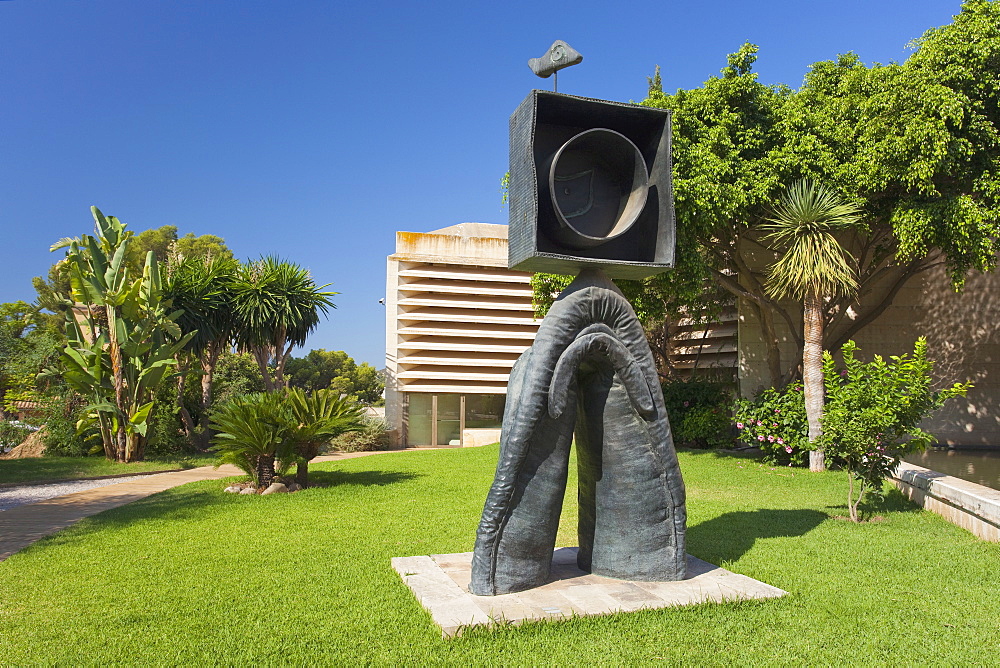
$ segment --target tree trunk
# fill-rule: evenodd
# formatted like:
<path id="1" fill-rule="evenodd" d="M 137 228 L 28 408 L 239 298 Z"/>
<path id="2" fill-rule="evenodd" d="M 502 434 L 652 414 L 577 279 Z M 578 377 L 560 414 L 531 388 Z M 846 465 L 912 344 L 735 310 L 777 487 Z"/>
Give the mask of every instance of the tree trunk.
<path id="1" fill-rule="evenodd" d="M 300 461 L 296 466 L 296 483 L 303 489 L 308 488 L 308 461 Z"/>
<path id="2" fill-rule="evenodd" d="M 824 389 L 822 363 L 823 316 L 821 295 L 809 294 L 804 300 L 804 313 L 803 379 L 805 407 L 808 423 L 808 432 L 810 444 L 815 444 L 822 434 L 821 420 L 824 404 Z M 824 450 L 816 448 L 810 452 L 810 471 L 825 471 Z"/>
<path id="3" fill-rule="evenodd" d="M 258 487 L 259 491 L 265 490 L 273 483 L 275 475 L 274 460 L 274 455 L 270 456 L 261 456 L 258 460 L 257 467 Z"/>
<path id="4" fill-rule="evenodd" d="M 201 402 L 200 407 L 201 419 L 203 419 L 212 403 L 212 393 L 214 378 L 214 372 L 221 350 L 221 345 L 217 342 L 212 342 L 207 347 L 200 361 L 203 374 L 201 380 Z"/>
<path id="5" fill-rule="evenodd" d="M 182 364 L 178 359 L 178 375 L 176 379 L 176 395 L 175 400 L 179 415 L 181 419 L 185 437 L 189 443 L 194 443 L 195 427 L 192 416 L 184 405 L 183 397 L 185 386 L 187 368 L 187 364 Z"/>

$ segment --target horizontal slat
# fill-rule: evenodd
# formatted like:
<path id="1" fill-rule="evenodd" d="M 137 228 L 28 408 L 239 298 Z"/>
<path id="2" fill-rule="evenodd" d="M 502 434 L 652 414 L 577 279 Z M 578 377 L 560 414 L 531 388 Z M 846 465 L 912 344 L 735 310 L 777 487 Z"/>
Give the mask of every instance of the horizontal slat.
<path id="1" fill-rule="evenodd" d="M 484 338 L 491 338 L 497 340 L 507 340 L 511 339 L 533 341 L 537 332 L 536 328 L 509 326 L 505 329 L 476 327 L 474 323 L 463 324 L 459 323 L 451 323 L 446 326 L 429 326 L 413 325 L 401 328 L 399 334 L 405 336 L 411 335 L 428 336 L 439 336 L 453 338 L 459 337 Z"/>
<path id="2" fill-rule="evenodd" d="M 517 359 L 517 356 L 507 356 L 487 357 L 483 356 L 439 357 L 424 355 L 399 357 L 397 361 L 398 365 L 424 365 L 453 366 L 468 368 L 479 367 L 496 367 L 505 368 L 509 371 Z"/>
<path id="3" fill-rule="evenodd" d="M 501 286 L 493 284 L 487 285 L 480 282 L 466 282 L 446 280 L 419 280 L 421 281 L 403 283 L 398 286 L 399 292 L 413 293 L 471 294 L 475 295 L 508 296 L 522 298 L 530 301 L 532 297 L 532 291 L 530 286 L 519 287 L 518 285 Z"/>
<path id="4" fill-rule="evenodd" d="M 454 380 L 465 380 L 484 381 L 498 383 L 506 383 L 509 377 L 509 373 L 484 372 L 480 373 L 466 370 L 458 371 L 444 371 L 421 368 L 417 370 L 410 370 L 398 372 L 396 376 L 399 379 Z"/>
<path id="5" fill-rule="evenodd" d="M 453 280 L 478 281 L 530 284 L 531 280 L 531 274 L 520 272 L 505 272 L 497 269 L 472 267 L 465 265 L 419 265 L 421 266 L 399 270 L 398 276 L 406 278 L 437 278 Z"/>
<path id="6" fill-rule="evenodd" d="M 446 309 L 432 309 L 422 308 L 417 310 L 398 314 L 397 319 L 401 322 L 426 322 L 469 323 L 487 323 L 505 325 L 537 326 L 537 321 L 532 317 L 527 316 L 521 317 L 509 314 L 500 314 L 476 310 Z"/>
<path id="7" fill-rule="evenodd" d="M 500 297 L 489 297 L 478 299 L 464 299 L 451 296 L 430 296 L 422 295 L 402 298 L 396 303 L 402 307 L 425 307 L 463 309 L 485 309 L 524 312 L 534 314 L 534 309 L 530 302 L 513 300 Z"/>
<path id="8" fill-rule="evenodd" d="M 468 353 L 510 353 L 519 355 L 531 345 L 527 343 L 519 344 L 487 343 L 470 341 L 442 342 L 429 341 L 423 336 L 419 340 L 404 342 L 397 345 L 397 351 L 454 351 Z"/>

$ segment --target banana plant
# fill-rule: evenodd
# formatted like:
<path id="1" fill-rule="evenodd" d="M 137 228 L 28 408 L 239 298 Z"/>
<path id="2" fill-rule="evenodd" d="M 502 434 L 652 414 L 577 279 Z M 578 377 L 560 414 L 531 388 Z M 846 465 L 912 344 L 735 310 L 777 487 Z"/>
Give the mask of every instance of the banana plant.
<path id="1" fill-rule="evenodd" d="M 124 462 L 143 459 L 146 438 L 156 390 L 177 365 L 174 356 L 197 332 L 182 335 L 176 321 L 184 312 L 170 310 L 170 301 L 163 298 L 159 266 L 152 252 L 147 255 L 141 278 L 131 276 L 124 260 L 133 234 L 117 218 L 105 216 L 95 207 L 91 207 L 97 235 L 62 240 L 53 246 L 52 251 L 67 247 L 66 260 L 70 272 L 71 293 L 66 299 L 74 304 L 67 317 L 67 345 L 60 358 L 62 374 L 69 386 L 90 400 L 88 422 L 95 423 L 100 432 L 107 458 Z M 61 370 L 48 370 L 46 374 L 56 374 Z"/>

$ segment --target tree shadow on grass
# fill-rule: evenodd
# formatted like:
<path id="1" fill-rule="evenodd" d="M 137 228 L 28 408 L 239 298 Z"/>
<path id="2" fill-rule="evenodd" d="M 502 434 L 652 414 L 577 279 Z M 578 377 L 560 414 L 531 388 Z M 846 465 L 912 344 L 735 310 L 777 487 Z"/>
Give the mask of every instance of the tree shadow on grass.
<path id="1" fill-rule="evenodd" d="M 863 519 L 887 513 L 921 512 L 923 508 L 915 502 L 910 500 L 903 492 L 894 486 L 886 488 L 882 497 L 874 497 L 868 494 L 859 507 L 859 511 Z M 848 513 L 848 508 L 846 503 L 826 506 L 829 510 L 841 511 L 845 517 Z"/>
<path id="2" fill-rule="evenodd" d="M 310 470 L 309 475 L 309 488 L 320 487 L 347 486 L 385 486 L 416 479 L 425 476 L 423 474 L 401 471 L 345 471 L 341 470 L 323 471 L 316 471 Z"/>
<path id="3" fill-rule="evenodd" d="M 267 503 L 271 498 L 254 496 L 249 497 L 221 491 L 227 481 L 221 480 L 208 488 L 194 489 L 182 487 L 160 493 L 87 517 L 82 525 L 75 525 L 74 540 L 79 538 L 81 533 L 86 534 L 98 532 L 105 528 L 119 527 L 146 520 L 173 521 L 197 520 L 216 511 L 222 513 L 233 506 L 249 503 Z M 422 477 L 422 474 L 396 471 L 310 471 L 310 488 L 325 488 L 337 486 L 386 486 Z M 61 531 L 48 537 L 50 541 L 60 542 Z"/>
<path id="4" fill-rule="evenodd" d="M 729 512 L 694 526 L 689 526 L 686 533 L 689 553 L 718 566 L 724 562 L 737 560 L 752 548 L 758 538 L 803 536 L 829 517 L 818 510 L 759 509 L 761 510 Z"/>

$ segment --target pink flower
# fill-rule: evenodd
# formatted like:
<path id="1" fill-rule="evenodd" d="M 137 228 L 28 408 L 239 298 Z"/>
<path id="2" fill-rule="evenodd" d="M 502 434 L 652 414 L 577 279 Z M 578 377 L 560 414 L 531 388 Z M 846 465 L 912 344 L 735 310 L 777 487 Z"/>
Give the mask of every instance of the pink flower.
<path id="1" fill-rule="evenodd" d="M 777 440 L 778 444 L 782 444 L 783 446 L 784 442 L 783 439 L 779 437 Z"/>
<path id="2" fill-rule="evenodd" d="M 762 435 L 760 435 L 757 437 L 758 441 L 762 441 L 761 442 L 765 440 L 765 437 Z"/>
<path id="3" fill-rule="evenodd" d="M 791 446 L 787 446 L 786 444 L 785 449 L 785 451 L 788 453 L 792 453 L 793 450 Z"/>
<path id="4" fill-rule="evenodd" d="M 772 427 L 777 427 L 779 426 L 778 423 L 772 423 Z"/>
<path id="5" fill-rule="evenodd" d="M 689 401 L 684 401 L 683 404 L 684 407 L 689 407 Z"/>
<path id="6" fill-rule="evenodd" d="M 775 411 L 773 411 L 777 414 L 780 414 L 781 411 L 779 409 L 775 409 Z"/>
<path id="7" fill-rule="evenodd" d="M 744 424 L 741 422 L 737 422 L 736 425 L 738 429 L 742 429 L 744 428 Z"/>
<path id="8" fill-rule="evenodd" d="M 773 435 L 769 435 L 767 438 L 768 441 L 772 443 L 775 442 L 775 438 Z"/>
<path id="9" fill-rule="evenodd" d="M 763 422 L 758 420 L 756 423 L 757 426 L 763 426 Z"/>

